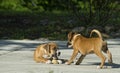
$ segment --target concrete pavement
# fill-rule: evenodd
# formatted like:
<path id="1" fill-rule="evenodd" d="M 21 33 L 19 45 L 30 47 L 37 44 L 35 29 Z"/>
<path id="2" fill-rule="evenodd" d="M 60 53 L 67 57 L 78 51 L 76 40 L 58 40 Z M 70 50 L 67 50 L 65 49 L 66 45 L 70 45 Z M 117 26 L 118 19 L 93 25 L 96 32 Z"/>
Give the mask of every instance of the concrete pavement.
<path id="1" fill-rule="evenodd" d="M 108 46 L 113 56 L 113 60 L 114 64 L 113 65 L 109 65 L 106 60 L 105 66 L 107 66 L 107 68 L 103 69 L 98 69 L 96 68 L 99 64 L 101 61 L 96 55 L 92 54 L 89 55 L 85 57 L 85 58 L 81 64 L 82 65 L 75 65 L 72 63 L 71 65 L 59 64 L 51 64 L 35 63 L 35 61 L 33 59 L 33 53 L 35 49 L 36 46 L 42 43 L 52 42 L 50 41 L 30 40 L 0 40 L 0 73 L 89 73 L 87 72 L 92 73 L 120 73 L 120 39 L 109 39 L 108 42 Z M 58 43 L 61 53 L 62 53 L 60 57 L 58 58 L 69 59 L 72 53 L 72 49 L 68 49 L 66 46 L 66 41 L 53 41 L 57 43 Z M 81 56 L 80 55 L 79 53 L 77 57 Z"/>

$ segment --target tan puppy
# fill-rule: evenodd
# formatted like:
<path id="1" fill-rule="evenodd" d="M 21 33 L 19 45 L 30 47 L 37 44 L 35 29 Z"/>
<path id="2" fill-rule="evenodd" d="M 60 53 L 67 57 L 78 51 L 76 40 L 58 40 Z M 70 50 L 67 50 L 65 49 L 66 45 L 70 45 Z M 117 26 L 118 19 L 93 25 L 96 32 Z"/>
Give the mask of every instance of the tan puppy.
<path id="1" fill-rule="evenodd" d="M 102 48 L 101 50 L 103 43 L 103 42 L 101 34 L 98 30 L 94 29 L 94 31 L 93 29 L 91 33 L 95 32 L 96 34 L 97 32 L 98 37 L 96 38 L 87 38 L 79 34 L 78 34 L 71 32 L 68 34 L 68 44 L 67 42 L 68 47 L 73 47 L 73 53 L 69 61 L 65 63 L 69 65 L 70 63 L 71 65 L 71 63 L 75 58 L 80 51 L 81 55 L 76 63 L 76 65 L 79 65 L 87 54 L 95 53 L 97 56 L 101 58 L 101 62 L 100 66 L 96 67 L 99 68 L 103 68 L 103 66 L 105 62 L 106 58 L 105 57 L 102 53 Z"/>
<path id="2" fill-rule="evenodd" d="M 50 63 L 51 63 L 52 58 L 57 59 L 58 59 L 58 57 L 60 54 L 60 52 L 58 52 L 58 47 L 56 43 L 46 43 L 48 44 L 43 44 L 37 47 L 35 51 L 34 52 L 34 60 L 37 62 Z M 48 57 L 45 57 L 46 56 Z"/>

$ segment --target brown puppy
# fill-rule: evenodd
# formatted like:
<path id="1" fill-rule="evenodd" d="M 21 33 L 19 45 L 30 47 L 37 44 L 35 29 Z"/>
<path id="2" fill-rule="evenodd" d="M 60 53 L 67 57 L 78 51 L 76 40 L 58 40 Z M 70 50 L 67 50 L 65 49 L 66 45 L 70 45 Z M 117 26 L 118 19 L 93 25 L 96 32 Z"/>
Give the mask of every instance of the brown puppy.
<path id="1" fill-rule="evenodd" d="M 67 43 L 68 47 L 71 47 L 72 46 L 74 50 L 73 49 L 73 53 L 69 61 L 65 63 L 69 65 L 70 63 L 71 65 L 71 63 L 75 58 L 80 51 L 81 55 L 76 63 L 76 65 L 79 65 L 87 54 L 94 53 L 101 58 L 102 61 L 101 62 L 100 66 L 96 67 L 99 68 L 103 68 L 103 66 L 105 62 L 106 58 L 105 57 L 102 53 L 101 49 L 103 44 L 103 42 L 101 34 L 98 30 L 94 29 L 93 31 L 92 29 L 92 34 L 93 32 L 98 33 L 96 34 L 100 37 L 94 38 L 87 38 L 79 34 L 78 34 L 71 32 L 68 34 L 68 45 Z"/>
<path id="2" fill-rule="evenodd" d="M 57 44 L 52 42 L 52 43 L 43 44 L 37 47 L 35 51 L 34 52 L 34 60 L 37 62 L 50 63 L 51 63 L 52 58 L 57 59 L 58 59 L 58 57 L 60 54 L 60 52 L 58 52 L 58 48 Z M 47 57 L 47 58 L 45 57 L 46 55 Z M 50 58 L 48 58 L 48 57 L 49 57 Z"/>

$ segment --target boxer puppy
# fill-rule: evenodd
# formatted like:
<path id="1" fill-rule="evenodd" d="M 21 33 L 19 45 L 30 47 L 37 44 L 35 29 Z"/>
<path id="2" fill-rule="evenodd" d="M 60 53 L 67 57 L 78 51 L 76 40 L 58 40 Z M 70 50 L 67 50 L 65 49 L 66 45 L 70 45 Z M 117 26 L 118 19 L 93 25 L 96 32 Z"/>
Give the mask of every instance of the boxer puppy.
<path id="1" fill-rule="evenodd" d="M 80 34 L 75 33 L 71 32 L 68 34 L 68 44 L 67 42 L 68 47 L 73 47 L 73 53 L 69 61 L 65 63 L 69 65 L 69 63 L 70 65 L 73 60 L 74 60 L 78 53 L 81 53 L 81 55 L 76 63 L 76 65 L 79 65 L 87 54 L 89 54 L 93 53 L 97 55 L 101 60 L 101 62 L 100 66 L 96 67 L 99 68 L 103 68 L 103 66 L 105 62 L 106 58 L 105 57 L 102 53 L 102 51 L 101 51 L 103 46 L 103 42 L 101 34 L 98 30 L 95 29 L 91 31 L 91 33 L 95 32 L 98 36 L 98 37 L 91 38 L 87 38 L 83 36 Z"/>
<path id="2" fill-rule="evenodd" d="M 59 54 L 60 56 L 60 52 L 58 52 L 58 47 L 56 43 L 50 42 L 52 43 L 43 44 L 38 46 L 34 52 L 34 60 L 37 62 L 47 63 L 51 63 L 52 58 L 56 59 L 57 61 Z M 46 56 L 48 57 L 45 57 Z"/>

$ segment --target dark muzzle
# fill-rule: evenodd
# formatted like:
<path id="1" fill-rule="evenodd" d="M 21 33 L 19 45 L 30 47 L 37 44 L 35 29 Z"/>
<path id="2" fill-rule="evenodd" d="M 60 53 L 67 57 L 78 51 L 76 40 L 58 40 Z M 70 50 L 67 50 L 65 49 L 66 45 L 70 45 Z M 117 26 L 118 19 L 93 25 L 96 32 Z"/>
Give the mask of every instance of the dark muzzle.
<path id="1" fill-rule="evenodd" d="M 61 52 L 58 52 L 54 54 L 53 53 L 52 58 L 53 58 L 57 60 L 58 58 L 59 55 L 60 57 Z"/>

